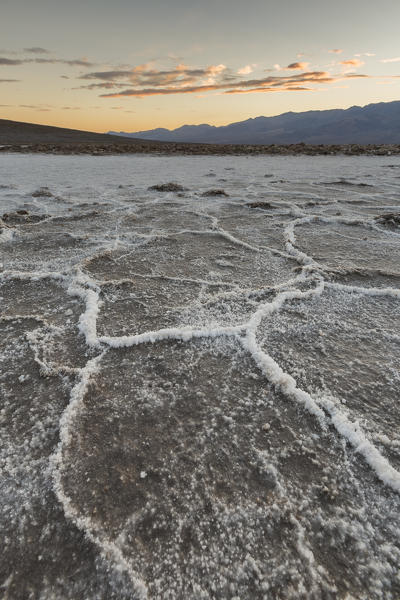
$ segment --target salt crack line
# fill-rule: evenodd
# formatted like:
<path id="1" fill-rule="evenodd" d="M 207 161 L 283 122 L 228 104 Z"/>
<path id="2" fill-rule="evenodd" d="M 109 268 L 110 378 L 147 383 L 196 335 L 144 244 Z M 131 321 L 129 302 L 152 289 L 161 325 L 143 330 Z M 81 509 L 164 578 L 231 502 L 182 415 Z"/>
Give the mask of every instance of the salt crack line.
<path id="1" fill-rule="evenodd" d="M 187 229 L 172 233 L 165 237 L 172 237 L 175 235 L 183 235 L 187 234 L 200 235 L 218 235 L 239 246 L 244 247 L 254 252 L 260 252 L 260 249 L 245 242 L 235 237 L 221 228 L 206 230 L 193 230 Z"/>
<path id="2" fill-rule="evenodd" d="M 357 423 L 351 422 L 347 417 L 330 398 L 324 397 L 319 400 L 319 402 L 329 414 L 332 422 L 337 431 L 354 447 L 356 452 L 362 455 L 364 459 L 373 470 L 381 481 L 398 493 L 400 493 L 400 473 L 391 466 L 389 462 L 367 438 Z"/>
<path id="3" fill-rule="evenodd" d="M 206 338 L 204 337 L 214 338 L 222 336 L 229 336 L 240 335 L 245 329 L 245 325 L 240 325 L 236 326 L 231 326 L 211 328 L 201 328 L 197 329 L 188 326 L 179 328 L 166 328 L 155 331 L 150 331 L 139 334 L 128 336 L 120 336 L 116 337 L 106 336 L 102 336 L 98 338 L 99 342 L 103 343 L 113 348 L 118 348 L 129 347 L 145 343 L 154 343 L 160 341 L 169 339 L 187 341 L 197 338 Z"/>
<path id="4" fill-rule="evenodd" d="M 226 231 L 220 228 L 216 229 L 216 233 L 220 234 L 221 236 L 231 242 L 248 249 L 254 252 L 260 252 L 260 249 L 245 242 L 235 237 Z"/>
<path id="5" fill-rule="evenodd" d="M 320 280 L 318 285 L 314 288 L 303 292 L 298 290 L 282 292 L 270 303 L 264 305 L 253 314 L 246 326 L 246 335 L 242 342 L 245 349 L 249 352 L 260 369 L 266 375 L 267 379 L 281 390 L 285 394 L 304 406 L 312 414 L 318 418 L 322 427 L 326 427 L 325 422 L 326 419 L 325 414 L 314 399 L 306 392 L 298 388 L 295 379 L 283 370 L 273 358 L 259 347 L 256 337 L 256 333 L 262 319 L 271 314 L 278 311 L 286 301 L 296 299 L 303 299 L 315 296 L 320 296 L 324 289 L 324 281 Z"/>
<path id="6" fill-rule="evenodd" d="M 322 410 L 308 393 L 298 388 L 295 380 L 290 374 L 286 373 L 270 355 L 265 352 L 258 346 L 255 333 L 250 330 L 242 342 L 244 348 L 249 352 L 256 364 L 269 381 L 286 395 L 297 402 L 303 405 L 309 412 L 317 417 L 322 427 L 326 429 L 326 418 L 325 414 Z"/>
<path id="7" fill-rule="evenodd" d="M 322 428 L 326 430 L 326 414 L 320 407 L 322 406 L 330 416 L 330 421 L 341 436 L 347 440 L 364 459 L 382 482 L 396 492 L 400 494 L 400 474 L 367 438 L 357 423 L 352 423 L 342 411 L 329 399 L 323 398 L 317 401 L 307 392 L 298 388 L 295 379 L 281 368 L 272 357 L 259 348 L 254 332 L 250 332 L 242 341 L 244 348 L 248 350 L 258 366 L 272 384 L 282 391 L 285 395 L 301 404 L 313 415 L 317 417 Z"/>
<path id="8" fill-rule="evenodd" d="M 308 570 L 312 581 L 311 593 L 315 594 L 320 591 L 317 586 L 321 579 L 320 575 L 315 565 L 316 565 L 315 556 L 306 540 L 306 533 L 305 529 L 298 519 L 291 512 L 289 519 L 296 530 L 296 546 L 299 556 L 303 559 Z M 322 568 L 323 573 L 326 570 Z"/>
<path id="9" fill-rule="evenodd" d="M 54 491 L 63 508 L 66 518 L 71 520 L 87 537 L 91 541 L 98 547 L 103 558 L 108 561 L 112 557 L 116 571 L 125 571 L 134 585 L 138 600 L 146 600 L 148 596 L 147 589 L 144 583 L 138 576 L 131 565 L 124 556 L 120 548 L 111 540 L 102 538 L 100 529 L 90 518 L 81 515 L 65 492 L 62 479 L 62 472 L 64 451 L 73 441 L 71 425 L 78 412 L 93 375 L 99 370 L 99 365 L 107 351 L 88 361 L 85 367 L 80 370 L 80 378 L 71 391 L 70 402 L 61 417 L 60 422 L 60 440 L 56 450 L 50 459 L 50 466 L 52 473 Z"/>
<path id="10" fill-rule="evenodd" d="M 61 282 L 67 286 L 67 293 L 72 296 L 79 296 L 85 303 L 86 307 L 85 312 L 79 317 L 79 329 L 84 336 L 88 345 L 95 347 L 99 345 L 97 334 L 97 319 L 100 307 L 98 287 L 89 276 L 78 270 L 76 275 L 67 275 L 57 272 L 17 272 L 9 271 L 0 273 L 0 279 L 8 280 L 12 279 L 33 281 L 37 281 L 43 279 L 52 279 Z M 82 285 L 94 287 L 95 289 L 88 289 Z"/>
<path id="11" fill-rule="evenodd" d="M 283 303 L 289 299 L 309 297 L 313 295 L 321 295 L 326 284 L 322 279 L 319 285 L 315 288 L 306 292 L 285 292 L 281 294 L 272 302 L 260 308 L 250 320 L 246 328 L 247 334 L 242 340 L 243 347 L 248 350 L 258 366 L 268 379 L 286 395 L 303 405 L 312 414 L 317 417 L 322 427 L 326 429 L 326 413 L 321 409 L 321 405 L 330 416 L 330 420 L 337 431 L 355 448 L 356 452 L 360 454 L 382 482 L 396 492 L 400 494 L 400 474 L 367 438 L 357 423 L 352 423 L 342 411 L 327 396 L 315 401 L 308 392 L 298 388 L 295 379 L 281 368 L 272 357 L 261 349 L 257 343 L 256 332 L 262 318 L 269 314 L 280 309 Z M 375 289 L 379 296 L 381 290 Z"/>
<path id="12" fill-rule="evenodd" d="M 65 365 L 53 363 L 40 358 L 40 350 L 46 349 L 53 338 L 53 334 L 60 334 L 64 330 L 60 327 L 46 324 L 45 328 L 40 327 L 30 332 L 26 332 L 26 337 L 34 355 L 34 361 L 38 364 L 40 374 L 46 377 L 60 375 L 77 375 L 80 371 L 80 367 L 72 367 Z"/>
<path id="13" fill-rule="evenodd" d="M 303 291 L 297 290 L 291 290 L 282 292 L 271 302 L 263 304 L 252 316 L 247 325 L 248 332 L 256 333 L 256 330 L 262 319 L 268 315 L 278 311 L 287 300 L 303 299 L 315 296 L 319 296 L 323 293 L 325 285 L 325 281 L 319 277 L 317 286 L 308 290 Z M 306 280 L 305 276 L 303 280 Z"/>
<path id="14" fill-rule="evenodd" d="M 68 279 L 67 275 L 59 272 L 53 271 L 17 271 L 8 270 L 0 272 L 0 279 L 7 281 L 8 280 L 21 280 L 38 281 L 44 279 L 51 279 L 65 281 Z"/>
<path id="15" fill-rule="evenodd" d="M 201 306 L 205 306 L 212 305 L 223 299 L 229 300 L 230 299 L 251 299 L 251 297 L 274 292 L 278 292 L 279 290 L 291 288 L 297 284 L 315 281 L 315 277 L 306 276 L 303 270 L 299 275 L 282 283 L 258 288 L 239 288 L 235 285 L 235 289 L 228 291 L 224 291 L 211 295 L 209 299 L 200 302 Z"/>
<path id="16" fill-rule="evenodd" d="M 311 257 L 305 253 L 296 248 L 296 237 L 294 231 L 297 226 L 310 223 L 321 223 L 330 224 L 335 223 L 347 225 L 360 225 L 379 232 L 382 233 L 387 233 L 377 227 L 375 223 L 371 219 L 357 218 L 351 218 L 339 216 L 332 216 L 316 215 L 314 214 L 295 219 L 296 220 L 290 222 L 284 229 L 283 235 L 287 252 L 295 258 L 300 264 L 307 265 L 312 265 L 321 269 L 325 269 Z"/>
<path id="17" fill-rule="evenodd" d="M 180 283 L 192 283 L 201 286 L 218 287 L 220 286 L 234 288 L 238 288 L 237 284 L 218 280 L 207 280 L 184 277 L 170 276 L 162 274 L 152 273 L 147 274 L 132 272 L 132 276 L 144 279 L 158 279 Z M 100 288 L 107 285 L 116 285 L 128 283 L 132 284 L 136 283 L 134 279 L 128 277 L 128 278 L 101 280 L 97 280 L 97 283 Z"/>
<path id="18" fill-rule="evenodd" d="M 309 256 L 305 253 L 299 250 L 295 246 L 296 240 L 294 232 L 294 229 L 296 225 L 311 221 L 312 217 L 307 217 L 293 221 L 284 229 L 283 234 L 285 245 L 286 250 L 288 254 L 292 256 L 296 259 L 299 264 L 308 266 L 309 265 L 317 265 L 313 258 Z"/>
<path id="19" fill-rule="evenodd" d="M 73 283 L 67 288 L 67 293 L 71 295 L 80 297 L 81 299 L 85 301 L 86 307 L 85 311 L 79 316 L 79 329 L 84 336 L 87 344 L 92 347 L 99 347 L 99 340 L 97 336 L 97 320 L 100 308 L 99 292 L 91 289 L 87 289 Z"/>
<path id="20" fill-rule="evenodd" d="M 326 287 L 347 292 L 350 293 L 354 293 L 372 296 L 386 296 L 400 299 L 400 288 L 372 288 L 357 286 L 352 286 L 338 283 L 334 282 L 326 282 Z"/>
<path id="21" fill-rule="evenodd" d="M 42 316 L 32 313 L 24 315 L 19 314 L 11 315 L 0 315 L 0 322 L 8 322 L 28 320 L 32 320 L 40 323 L 45 326 L 50 327 L 50 325 Z"/>
<path id="22" fill-rule="evenodd" d="M 259 245 L 259 251 L 264 250 L 268 251 L 277 256 L 291 260 L 295 257 L 291 254 L 287 252 L 282 251 L 272 247 L 263 245 Z"/>
<path id="23" fill-rule="evenodd" d="M 100 287 L 97 281 L 92 278 L 91 275 L 85 272 L 79 266 L 75 268 L 75 273 L 73 276 L 73 282 L 71 283 L 75 283 L 81 286 L 86 286 L 91 289 L 98 292 L 100 291 Z"/>

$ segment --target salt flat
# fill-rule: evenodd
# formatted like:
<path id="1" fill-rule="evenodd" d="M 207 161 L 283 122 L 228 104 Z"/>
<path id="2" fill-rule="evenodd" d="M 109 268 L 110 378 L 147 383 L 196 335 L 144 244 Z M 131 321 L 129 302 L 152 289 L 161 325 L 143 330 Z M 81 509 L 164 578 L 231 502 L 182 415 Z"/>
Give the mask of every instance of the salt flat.
<path id="1" fill-rule="evenodd" d="M 398 397 L 400 378 L 400 163 L 399 157 L 327 157 L 61 156 L 4 154 L 0 159 L 0 290 L 1 492 L 0 526 L 4 536 L 0 564 L 2 597 L 12 599 L 299 599 L 398 599 L 400 595 L 400 447 Z M 175 182 L 175 191 L 149 190 L 153 185 Z"/>

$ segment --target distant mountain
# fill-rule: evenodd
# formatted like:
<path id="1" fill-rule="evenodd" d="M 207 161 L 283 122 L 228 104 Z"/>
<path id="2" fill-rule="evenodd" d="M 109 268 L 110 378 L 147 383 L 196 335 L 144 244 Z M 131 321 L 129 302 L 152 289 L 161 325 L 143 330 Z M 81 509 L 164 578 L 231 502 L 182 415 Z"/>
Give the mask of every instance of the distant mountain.
<path id="1" fill-rule="evenodd" d="M 206 124 L 198 125 L 185 125 L 173 130 L 161 128 L 130 133 L 110 131 L 109 134 L 127 137 L 159 141 L 234 144 L 288 144 L 292 143 L 323 144 L 400 144 L 400 101 L 372 104 L 363 107 L 355 106 L 348 109 L 338 109 L 297 113 L 289 112 L 273 117 L 257 117 L 223 126 L 217 127 Z"/>

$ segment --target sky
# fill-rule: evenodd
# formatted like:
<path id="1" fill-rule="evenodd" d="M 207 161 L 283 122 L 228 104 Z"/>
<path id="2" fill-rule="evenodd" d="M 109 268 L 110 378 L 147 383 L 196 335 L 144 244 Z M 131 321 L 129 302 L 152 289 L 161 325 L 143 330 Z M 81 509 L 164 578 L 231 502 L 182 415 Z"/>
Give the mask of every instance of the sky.
<path id="1" fill-rule="evenodd" d="M 324 110 L 400 99 L 400 0 L 382 0 L 373 3 L 357 0 L 207 0 L 0 0 L 0 118 L 95 131 L 139 131 L 158 127 L 175 128 L 185 124 L 223 125 L 262 115 L 270 116 L 290 111 Z"/>

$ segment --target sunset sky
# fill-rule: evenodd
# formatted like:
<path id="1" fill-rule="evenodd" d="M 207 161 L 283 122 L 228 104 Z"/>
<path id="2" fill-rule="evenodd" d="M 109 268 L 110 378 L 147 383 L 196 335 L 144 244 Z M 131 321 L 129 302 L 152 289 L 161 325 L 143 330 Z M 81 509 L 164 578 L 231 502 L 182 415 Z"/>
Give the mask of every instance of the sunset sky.
<path id="1" fill-rule="evenodd" d="M 0 0 L 0 118 L 98 131 L 118 130 L 133 131 L 161 127 L 174 128 L 184 124 L 208 123 L 220 125 L 262 115 L 269 116 L 288 111 L 339 108 L 400 99 L 400 0 L 383 0 L 373 4 L 360 0 L 304 0 L 298 3 L 291 0 L 163 0 L 67 0 Z"/>

